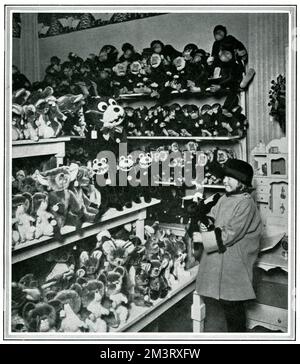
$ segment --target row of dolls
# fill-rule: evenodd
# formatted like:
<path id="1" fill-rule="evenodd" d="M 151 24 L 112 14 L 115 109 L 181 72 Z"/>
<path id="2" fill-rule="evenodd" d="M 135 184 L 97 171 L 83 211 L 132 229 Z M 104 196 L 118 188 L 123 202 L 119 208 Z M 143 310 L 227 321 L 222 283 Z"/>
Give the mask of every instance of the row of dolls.
<path id="1" fill-rule="evenodd" d="M 166 176 L 164 161 L 171 155 L 168 167 L 169 182 L 176 182 L 178 167 L 183 171 L 181 180 L 179 184 L 184 185 L 184 178 L 188 168 L 191 169 L 191 175 L 196 174 L 192 170 L 198 162 L 197 158 L 205 158 L 204 177 L 202 184 L 214 184 L 221 183 L 221 176 L 220 171 L 227 160 L 234 157 L 234 153 L 230 150 L 221 150 L 217 148 L 203 152 L 197 156 L 198 143 L 190 142 L 186 145 L 180 147 L 176 142 L 168 147 L 161 146 L 150 152 L 134 152 L 120 158 L 115 173 L 106 159 L 95 159 L 91 162 L 84 163 L 77 151 L 68 151 L 65 166 L 54 167 L 55 158 L 52 158 L 37 169 L 33 171 L 31 163 L 22 165 L 24 169 L 15 170 L 12 183 L 12 212 L 13 246 L 44 236 L 58 236 L 65 225 L 73 226 L 77 229 L 81 228 L 83 223 L 96 223 L 106 211 L 111 208 L 121 211 L 143 202 L 149 203 L 154 199 L 166 199 L 169 195 L 161 185 Z M 127 186 L 122 186 L 117 182 L 121 172 L 126 174 L 128 180 Z M 192 164 L 184 166 L 185 151 L 190 152 Z M 154 161 L 158 163 L 157 176 L 150 172 Z M 135 186 L 128 182 L 134 177 L 137 183 Z M 170 203 L 166 213 L 172 211 L 172 203 Z M 148 183 L 142 183 L 146 177 Z M 83 154 L 82 158 L 86 158 L 82 149 Z M 98 182 L 100 177 L 103 183 Z"/>
<path id="2" fill-rule="evenodd" d="M 134 306 L 151 307 L 159 299 L 165 298 L 169 292 L 190 276 L 185 267 L 187 252 L 187 246 L 184 238 L 176 236 L 167 229 L 161 229 L 156 221 L 152 226 L 146 224 L 143 240 L 136 236 L 135 227 L 130 224 L 126 225 L 114 233 L 107 231 L 101 231 L 94 237 L 81 241 L 80 246 L 76 246 L 58 249 L 43 256 L 43 265 L 40 261 L 31 266 L 30 273 L 23 275 L 24 268 L 20 267 L 20 271 L 16 273 L 12 287 L 12 314 L 11 323 L 13 332 L 106 332 L 120 327 L 127 322 L 130 317 L 130 313 Z M 39 271 L 35 272 L 35 266 L 39 266 Z"/>
<path id="3" fill-rule="evenodd" d="M 30 92 L 24 89 L 17 90 L 13 93 L 12 102 L 12 141 L 27 139 L 34 141 L 41 139 L 45 139 L 57 137 L 61 135 L 76 135 L 84 137 L 86 132 L 86 126 L 83 108 L 85 102 L 82 94 L 75 95 L 69 94 L 56 98 L 53 94 L 54 90 L 50 87 Z"/>
<path id="4" fill-rule="evenodd" d="M 178 103 L 174 103 L 168 106 L 156 105 L 149 108 L 145 106 L 141 106 L 135 109 L 127 105 L 124 109 L 125 111 L 124 125 L 127 136 L 167 136 L 176 137 L 181 136 L 185 137 L 196 136 L 204 137 L 219 136 L 245 136 L 248 126 L 248 122 L 246 117 L 242 112 L 242 108 L 238 105 L 229 113 L 222 108 L 221 104 L 217 103 L 211 105 L 205 104 L 200 107 L 194 104 L 186 104 L 181 107 Z"/>
<path id="5" fill-rule="evenodd" d="M 154 40 L 148 48 L 144 48 L 142 54 L 137 53 L 132 45 L 128 43 L 123 44 L 124 54 L 118 59 L 118 50 L 112 45 L 106 45 L 101 48 L 99 55 L 91 54 L 84 60 L 74 53 L 70 52 L 66 61 L 61 64 L 61 60 L 55 56 L 51 57 L 49 66 L 47 66 L 44 80 L 33 85 L 34 88 L 49 86 L 53 87 L 57 95 L 61 95 L 69 93 L 83 93 L 87 95 L 117 96 L 125 93 L 138 93 L 149 94 L 153 97 L 167 96 L 172 91 L 186 91 L 195 92 L 216 91 L 214 85 L 220 85 L 220 89 L 236 87 L 245 88 L 253 77 L 253 70 L 246 76 L 243 58 L 240 54 L 247 53 L 242 43 L 233 37 L 227 37 L 225 41 L 218 45 L 218 52 L 210 57 L 210 54 L 193 43 L 186 44 L 181 52 L 169 44 L 165 45 L 159 40 Z"/>

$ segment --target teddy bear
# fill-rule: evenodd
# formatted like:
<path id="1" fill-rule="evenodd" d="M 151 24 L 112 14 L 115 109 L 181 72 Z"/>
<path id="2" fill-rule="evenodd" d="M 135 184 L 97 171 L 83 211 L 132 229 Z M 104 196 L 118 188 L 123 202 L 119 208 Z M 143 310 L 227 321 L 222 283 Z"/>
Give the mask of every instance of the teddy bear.
<path id="1" fill-rule="evenodd" d="M 154 259 L 150 261 L 151 266 L 150 271 L 150 280 L 149 284 L 150 288 L 150 299 L 154 301 L 158 299 L 159 298 L 164 298 L 167 296 L 169 289 L 170 288 L 164 275 L 164 271 L 165 267 L 163 267 L 162 262 L 159 260 Z"/>
<path id="2" fill-rule="evenodd" d="M 77 175 L 75 180 L 70 188 L 73 192 L 78 202 L 80 203 L 83 214 L 82 219 L 83 222 L 90 222 L 90 223 L 94 222 L 99 211 L 98 209 L 92 206 L 92 203 L 88 195 L 90 191 L 91 180 L 93 176 L 93 172 L 92 169 L 85 166 L 79 166 Z"/>
<path id="3" fill-rule="evenodd" d="M 150 299 L 150 289 L 149 284 L 150 278 L 149 271 L 151 267 L 151 263 L 145 263 L 137 267 L 135 277 L 135 286 L 134 297 L 133 302 L 138 306 L 144 306 L 149 307 L 153 305 L 153 304 Z"/>
<path id="4" fill-rule="evenodd" d="M 128 304 L 128 298 L 124 291 L 123 285 L 125 270 L 122 266 L 119 266 L 108 272 L 103 272 L 99 278 L 101 280 L 104 282 L 105 290 L 105 295 L 106 297 L 103 304 L 109 311 L 111 315 L 105 317 L 107 322 L 110 327 L 117 328 L 121 325 L 126 323 L 129 315 Z"/>
<path id="5" fill-rule="evenodd" d="M 81 226 L 83 213 L 82 206 L 74 193 L 69 188 L 71 182 L 75 180 L 78 172 L 78 165 L 74 164 L 68 167 L 64 166 L 55 168 L 38 174 L 37 179 L 40 184 L 47 187 L 50 191 L 48 195 L 49 207 L 50 212 L 52 213 L 60 229 L 65 225 L 69 225 L 77 227 L 77 228 Z"/>
<path id="6" fill-rule="evenodd" d="M 40 332 L 55 332 L 56 328 L 57 320 L 55 308 L 47 303 L 41 302 L 36 304 L 32 303 L 29 303 L 24 307 L 23 314 L 27 323 L 29 331 Z"/>
<path id="7" fill-rule="evenodd" d="M 96 290 L 94 293 L 94 297 L 92 301 L 87 305 L 87 309 L 90 313 L 89 318 L 85 321 L 88 326 L 92 328 L 92 330 L 98 330 L 93 332 L 106 332 L 107 330 L 107 326 L 106 322 L 102 319 L 102 316 L 108 316 L 110 312 L 109 310 L 102 305 L 102 300 L 105 292 L 105 288 L 103 283 L 99 281 L 98 281 L 101 288 Z"/>
<path id="8" fill-rule="evenodd" d="M 54 218 L 53 214 L 47 211 L 48 207 L 48 196 L 46 193 L 36 192 L 32 197 L 32 212 L 34 216 L 36 216 L 35 236 L 36 240 L 42 236 L 52 236 L 54 233 L 54 228 L 57 224 Z"/>
<path id="9" fill-rule="evenodd" d="M 13 241 L 16 243 L 22 243 L 28 240 L 33 240 L 35 233 L 35 228 L 33 225 L 35 219 L 27 213 L 28 206 L 28 202 L 23 195 L 15 195 L 12 199 L 12 220 L 13 230 L 18 232 L 18 234 L 13 234 L 14 240 L 16 240 L 18 236 L 20 241 Z"/>

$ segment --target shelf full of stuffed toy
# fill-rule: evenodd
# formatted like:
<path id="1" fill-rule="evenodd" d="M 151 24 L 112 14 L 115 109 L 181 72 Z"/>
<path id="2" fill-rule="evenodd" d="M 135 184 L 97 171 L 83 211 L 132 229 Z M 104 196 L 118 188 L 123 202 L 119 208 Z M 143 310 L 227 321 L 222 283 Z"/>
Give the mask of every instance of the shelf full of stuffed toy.
<path id="1" fill-rule="evenodd" d="M 47 139 L 56 138 L 64 136 L 76 136 L 85 137 L 86 129 L 83 106 L 85 102 L 83 94 L 68 94 L 58 97 L 54 96 L 54 89 L 48 86 L 43 89 L 39 89 L 34 91 L 29 91 L 23 88 L 15 91 L 12 96 L 12 142 L 27 140 L 33 142 L 37 142 L 42 139 Z"/>
<path id="2" fill-rule="evenodd" d="M 200 107 L 194 104 L 187 104 L 180 106 L 177 102 L 170 105 L 155 105 L 151 107 L 142 106 L 135 108 L 128 106 L 124 107 L 125 112 L 124 123 L 123 123 L 128 139 L 151 139 L 155 140 L 166 139 L 184 140 L 184 138 L 210 140 L 227 140 L 245 137 L 248 126 L 248 122 L 246 117 L 242 112 L 241 106 L 236 106 L 231 112 L 225 111 L 219 103 L 214 103 L 213 105 L 205 104 Z"/>
<path id="3" fill-rule="evenodd" d="M 68 244 L 77 240 L 84 236 L 89 236 L 95 233 L 95 229 L 104 223 L 109 224 L 110 220 L 114 226 L 121 225 L 118 221 L 126 215 L 131 219 L 140 211 L 160 202 L 154 196 L 144 195 L 142 190 L 133 194 L 131 190 L 110 186 L 105 186 L 101 188 L 95 184 L 95 174 L 92 168 L 88 166 L 71 163 L 70 165 L 51 168 L 42 172 L 35 170 L 33 174 L 26 174 L 23 169 L 16 170 L 14 179 L 12 183 L 12 238 L 13 260 L 18 261 L 26 259 L 31 256 L 59 247 L 63 242 Z"/>
<path id="4" fill-rule="evenodd" d="M 100 230 L 96 237 L 83 240 L 78 244 L 58 249 L 38 257 L 29 265 L 14 265 L 13 270 L 11 313 L 11 329 L 13 333 L 36 332 L 41 333 L 58 332 L 85 333 L 103 333 L 109 331 L 121 331 L 132 322 L 142 318 L 183 287 L 193 282 L 195 275 L 186 270 L 185 266 L 187 246 L 184 238 L 176 236 L 167 230 L 160 228 L 159 224 L 155 223 L 151 226 L 145 225 L 143 240 L 135 235 L 134 227 L 130 224 L 115 231 Z"/>

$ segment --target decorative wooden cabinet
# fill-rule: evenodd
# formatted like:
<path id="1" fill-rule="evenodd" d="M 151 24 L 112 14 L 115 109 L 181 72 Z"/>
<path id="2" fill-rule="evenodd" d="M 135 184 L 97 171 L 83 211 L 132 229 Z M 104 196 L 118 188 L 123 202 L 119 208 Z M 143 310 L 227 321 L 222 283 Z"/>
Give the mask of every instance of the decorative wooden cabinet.
<path id="1" fill-rule="evenodd" d="M 251 160 L 254 170 L 254 176 L 255 198 L 262 217 L 263 222 L 266 227 L 266 220 L 271 217 L 278 220 L 279 224 L 287 227 L 288 213 L 288 147 L 287 138 L 283 138 L 273 140 L 266 146 L 261 142 L 251 153 L 252 160 Z"/>
<path id="2" fill-rule="evenodd" d="M 254 178 L 255 196 L 258 208 L 259 208 L 264 226 L 263 235 L 261 241 L 261 250 L 256 265 L 254 273 L 254 285 L 257 297 L 256 301 L 250 303 L 247 307 L 247 319 L 249 328 L 253 329 L 257 326 L 261 326 L 270 330 L 284 332 L 288 331 L 288 215 L 288 144 L 286 138 L 272 140 L 266 147 L 262 142 L 252 151 L 251 155 L 252 159 L 251 163 L 254 168 Z"/>

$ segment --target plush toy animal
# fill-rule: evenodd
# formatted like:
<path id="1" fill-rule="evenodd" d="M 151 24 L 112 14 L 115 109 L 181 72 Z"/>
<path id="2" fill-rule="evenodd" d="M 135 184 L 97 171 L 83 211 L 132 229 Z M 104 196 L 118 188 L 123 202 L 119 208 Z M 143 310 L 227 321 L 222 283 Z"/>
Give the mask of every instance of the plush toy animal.
<path id="1" fill-rule="evenodd" d="M 84 328 L 86 328 L 86 323 L 79 319 L 79 318 L 74 312 L 71 307 L 70 304 L 66 303 L 63 309 L 60 313 L 60 317 L 62 318 L 61 325 L 59 331 L 60 332 L 79 332 L 83 331 Z"/>
<path id="2" fill-rule="evenodd" d="M 37 174 L 37 181 L 41 184 L 51 190 L 48 195 L 49 207 L 50 210 L 58 224 L 59 228 L 63 227 L 65 225 L 69 225 L 77 227 L 80 227 L 82 223 L 82 216 L 83 214 L 82 207 L 75 195 L 69 188 L 70 182 L 74 181 L 78 172 L 78 165 L 74 164 L 69 167 L 64 167 L 66 166 L 56 168 L 46 171 L 42 174 Z"/>
<path id="3" fill-rule="evenodd" d="M 54 307 L 47 303 L 42 302 L 37 304 L 29 303 L 24 307 L 23 312 L 23 316 L 29 327 L 29 331 L 42 332 L 56 332 L 56 312 Z"/>
<path id="4" fill-rule="evenodd" d="M 96 97 L 92 97 L 87 100 L 85 115 L 88 129 L 90 134 L 89 133 L 88 137 L 94 139 L 98 139 L 99 145 L 101 140 L 102 141 L 107 144 L 108 142 L 110 145 L 112 139 L 116 142 L 120 142 L 123 136 L 123 127 L 122 125 L 124 117 L 124 110 L 113 98 L 107 97 L 102 97 L 98 96 Z"/>
<path id="5" fill-rule="evenodd" d="M 27 213 L 28 206 L 28 202 L 27 202 L 25 197 L 21 195 L 15 195 L 12 199 L 12 214 L 13 212 L 12 220 L 12 224 L 18 232 L 19 236 L 19 242 L 22 243 L 28 240 L 34 240 L 35 228 L 32 223 L 36 220 Z M 14 234 L 14 239 L 16 239 L 16 234 Z"/>
<path id="6" fill-rule="evenodd" d="M 42 236 L 52 236 L 54 233 L 54 227 L 58 224 L 54 219 L 54 215 L 47 211 L 48 205 L 48 197 L 46 193 L 35 193 L 32 198 L 33 213 L 36 217 L 36 221 L 35 238 L 39 238 Z"/>
<path id="7" fill-rule="evenodd" d="M 83 213 L 83 222 L 94 222 L 97 214 L 100 211 L 92 206 L 92 203 L 88 195 L 91 189 L 91 181 L 93 174 L 92 169 L 85 166 L 79 166 L 77 175 L 76 179 L 73 184 L 72 189 L 74 194 L 81 206 L 81 209 Z M 95 193 L 97 192 L 94 187 L 93 192 Z"/>
<path id="8" fill-rule="evenodd" d="M 113 327 L 118 327 L 126 322 L 128 318 L 129 313 L 127 305 L 128 303 L 128 298 L 123 292 L 123 283 L 125 271 L 126 270 L 120 266 L 110 271 L 105 275 L 103 273 L 101 279 L 105 279 L 105 292 L 106 296 L 109 300 L 109 308 L 110 312 L 112 312 L 114 320 L 110 321 L 109 324 Z"/>

